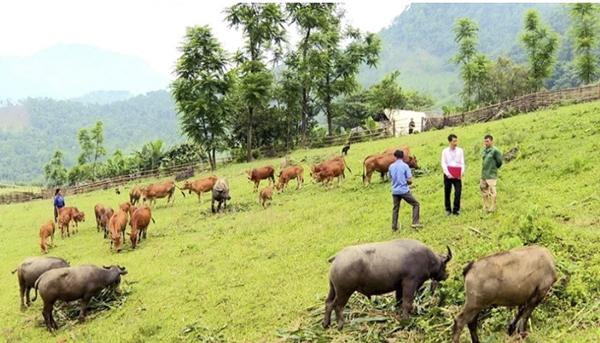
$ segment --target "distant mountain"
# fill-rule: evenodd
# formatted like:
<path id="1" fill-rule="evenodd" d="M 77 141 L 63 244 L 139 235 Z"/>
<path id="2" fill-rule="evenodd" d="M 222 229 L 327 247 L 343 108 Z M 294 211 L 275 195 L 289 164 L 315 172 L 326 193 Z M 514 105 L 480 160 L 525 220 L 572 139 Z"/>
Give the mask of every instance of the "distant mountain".
<path id="1" fill-rule="evenodd" d="M 14 101 L 28 97 L 46 97 L 58 99 L 66 99 L 78 97 L 96 91 L 105 91 L 122 90 L 135 94 L 142 94 L 147 92 L 166 88 L 169 83 L 169 79 L 151 68 L 148 62 L 139 57 L 124 55 L 88 45 L 56 45 L 26 57 L 16 57 L 0 56 L 0 99 L 10 99 Z"/>
<path id="2" fill-rule="evenodd" d="M 131 92 L 127 91 L 118 91 L 97 91 L 86 94 L 80 97 L 73 98 L 69 100 L 86 104 L 108 104 L 117 101 L 121 101 L 129 99 L 134 96 Z"/>
<path id="3" fill-rule="evenodd" d="M 571 24 L 567 16 L 563 4 L 491 3 L 417 3 L 412 5 L 394 19 L 391 25 L 379 32 L 383 47 L 378 68 L 362 68 L 358 79 L 365 86 L 369 86 L 381 80 L 384 75 L 395 70 L 401 70 L 400 83 L 405 88 L 423 91 L 436 97 L 438 107 L 447 102 L 457 100 L 457 95 L 462 86 L 457 67 L 449 60 L 458 52 L 452 29 L 457 19 L 467 17 L 476 21 L 479 26 L 479 50 L 487 55 L 489 59 L 495 60 L 498 55 L 508 56 L 520 64 L 525 64 L 526 58 L 524 50 L 519 44 L 519 35 L 522 31 L 525 12 L 530 8 L 537 9 L 541 15 L 543 23 L 550 26 L 561 35 L 561 48 L 558 61 L 570 59 L 571 44 L 565 32 Z"/>
<path id="4" fill-rule="evenodd" d="M 55 150 L 61 150 L 65 154 L 64 161 L 65 165 L 70 167 L 76 163 L 77 156 L 80 152 L 77 134 L 82 127 L 90 128 L 97 120 L 102 120 L 104 128 L 104 145 L 110 158 L 116 149 L 120 149 L 126 154 L 139 149 L 146 143 L 160 139 L 168 146 L 186 141 L 179 131 L 179 122 L 171 94 L 164 89 L 132 97 L 126 100 L 110 102 L 109 104 L 85 103 L 69 100 L 55 100 L 47 98 L 29 98 L 22 100 L 18 104 L 0 105 L 0 180 L 10 182 L 27 182 L 43 180 L 43 167 L 50 159 Z"/>

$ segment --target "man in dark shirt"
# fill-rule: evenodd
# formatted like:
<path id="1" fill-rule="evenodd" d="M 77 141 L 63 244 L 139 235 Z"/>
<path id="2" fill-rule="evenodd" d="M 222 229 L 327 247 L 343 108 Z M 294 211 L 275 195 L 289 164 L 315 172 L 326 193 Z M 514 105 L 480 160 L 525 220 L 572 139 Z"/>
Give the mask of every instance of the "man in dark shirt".
<path id="1" fill-rule="evenodd" d="M 482 153 L 482 174 L 480 182 L 480 187 L 483 197 L 484 205 L 489 212 L 494 212 L 496 203 L 496 198 L 497 192 L 496 188 L 497 184 L 498 169 L 502 166 L 502 154 L 500 150 L 493 145 L 493 137 L 487 134 L 484 138 L 485 147 L 486 147 Z M 489 208 L 487 204 L 490 197 L 492 199 Z"/>
<path id="2" fill-rule="evenodd" d="M 412 224 L 412 228 L 419 228 L 423 226 L 419 223 L 419 214 L 420 205 L 419 203 L 410 192 L 409 185 L 412 184 L 412 174 L 408 165 L 403 160 L 403 151 L 397 149 L 394 153 L 396 161 L 389 168 L 389 175 L 392 182 L 393 209 L 392 220 L 392 231 L 398 231 L 398 216 L 401 200 L 405 200 L 407 202 L 413 207 Z"/>
<path id="3" fill-rule="evenodd" d="M 61 188 L 57 188 L 55 192 L 54 201 L 54 219 L 56 224 L 57 222 L 59 212 L 59 210 L 65 206 L 65 201 L 60 189 Z"/>

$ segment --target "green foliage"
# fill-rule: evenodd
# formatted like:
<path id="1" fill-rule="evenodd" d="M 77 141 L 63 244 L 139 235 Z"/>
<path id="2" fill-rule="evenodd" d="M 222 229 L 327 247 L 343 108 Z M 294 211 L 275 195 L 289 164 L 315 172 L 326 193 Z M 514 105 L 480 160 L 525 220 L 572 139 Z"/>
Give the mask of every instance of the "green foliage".
<path id="1" fill-rule="evenodd" d="M 234 86 L 234 73 L 226 71 L 228 63 L 226 54 L 218 42 L 213 36 L 210 28 L 206 26 L 197 27 L 188 27 L 184 42 L 180 49 L 182 55 L 177 62 L 176 71 L 177 78 L 172 84 L 174 98 L 180 115 L 182 130 L 187 136 L 206 151 L 212 170 L 216 169 L 216 151 L 223 151 L 225 147 L 223 141 L 227 134 L 229 114 L 232 110 L 229 95 Z"/>
<path id="2" fill-rule="evenodd" d="M 529 67 L 528 71 L 530 77 L 530 81 L 535 90 L 541 90 L 544 86 L 544 81 L 553 74 L 553 68 L 556 58 L 556 51 L 558 48 L 558 35 L 547 26 L 543 25 L 538 11 L 531 9 L 526 12 L 524 22 L 524 32 L 520 38 L 523 45 L 527 52 Z"/>
<path id="3" fill-rule="evenodd" d="M 555 241 L 555 226 L 553 222 L 543 215 L 538 206 L 532 206 L 526 215 L 521 218 L 519 222 L 519 240 L 525 244 L 540 244 L 545 246 L 552 245 Z"/>
<path id="4" fill-rule="evenodd" d="M 374 113 L 382 113 L 387 109 L 394 109 L 405 108 L 407 101 L 407 99 L 398 83 L 398 79 L 400 75 L 400 71 L 395 71 L 389 74 L 388 74 L 378 83 L 369 88 L 367 95 L 367 99 L 371 108 Z"/>
<path id="5" fill-rule="evenodd" d="M 573 23 L 573 32 L 574 38 L 573 45 L 576 53 L 575 60 L 575 66 L 578 72 L 579 77 L 584 84 L 589 84 L 598 79 L 599 71 L 598 63 L 599 59 L 594 49 L 598 47 L 598 24 L 600 9 L 597 3 L 574 3 L 569 5 L 569 14 Z"/>
<path id="6" fill-rule="evenodd" d="M 44 165 L 44 170 L 46 183 L 48 187 L 52 187 L 64 185 L 67 180 L 67 169 L 63 165 L 63 154 L 61 150 L 56 150 L 52 158 L 48 163 Z"/>

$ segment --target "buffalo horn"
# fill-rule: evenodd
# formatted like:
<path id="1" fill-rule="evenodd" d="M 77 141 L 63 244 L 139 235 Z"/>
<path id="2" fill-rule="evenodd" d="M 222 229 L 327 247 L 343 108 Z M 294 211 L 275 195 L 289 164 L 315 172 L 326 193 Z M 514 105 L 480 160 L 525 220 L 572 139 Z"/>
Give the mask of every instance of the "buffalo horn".
<path id="1" fill-rule="evenodd" d="M 452 253 L 448 245 L 447 248 L 448 254 L 444 262 L 446 263 L 450 261 L 452 258 Z"/>

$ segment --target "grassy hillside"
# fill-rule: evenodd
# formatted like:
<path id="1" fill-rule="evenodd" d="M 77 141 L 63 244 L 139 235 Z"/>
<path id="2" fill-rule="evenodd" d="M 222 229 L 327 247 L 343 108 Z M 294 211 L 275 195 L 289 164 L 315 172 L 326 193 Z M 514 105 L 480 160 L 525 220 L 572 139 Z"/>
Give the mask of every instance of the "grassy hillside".
<path id="1" fill-rule="evenodd" d="M 368 336 L 383 335 L 397 341 L 449 342 L 452 320 L 465 301 L 461 272 L 465 262 L 499 250 L 519 246 L 526 242 L 536 242 L 549 248 L 556 258 L 561 282 L 556 283 L 552 298 L 533 313 L 529 342 L 597 342 L 600 338 L 600 260 L 598 256 L 600 205 L 598 137 L 600 122 L 600 102 L 547 110 L 489 123 L 353 145 L 346 160 L 352 169 L 339 189 L 328 190 L 308 182 L 301 191 L 294 190 L 294 180 L 288 193 L 276 195 L 271 208 L 261 209 L 243 172 L 249 168 L 273 163 L 279 171 L 280 160 L 266 160 L 219 169 L 218 175 L 230 178 L 232 202 L 228 213 L 210 216 L 208 200 L 201 206 L 194 195 L 184 198 L 177 192 L 174 206 L 166 208 L 164 198 L 153 213 L 156 223 L 149 226 L 149 238 L 133 252 L 128 245 L 120 254 L 109 251 L 109 242 L 96 232 L 92 209 L 97 202 L 115 207 L 126 199 L 124 194 L 118 196 L 111 190 L 67 197 L 66 202 L 86 211 L 87 219 L 75 236 L 63 240 L 58 237 L 49 255 L 64 257 L 73 264 L 124 265 L 129 271 L 121 286 L 129 291 L 127 301 L 120 307 L 90 315 L 85 325 L 61 320 L 58 335 L 47 334 L 43 326 L 40 299 L 24 312 L 19 311 L 17 276 L 8 274 L 26 257 L 40 255 L 38 229 L 52 215 L 51 200 L 2 206 L 0 214 L 0 249 L 3 257 L 0 284 L 0 340 L 8 342 L 55 342 L 62 337 L 76 342 L 100 341 L 109 337 L 113 342 L 178 342 L 213 337 L 228 341 L 267 342 L 278 341 L 277 330 L 303 328 L 296 337 L 321 337 L 321 341 L 366 341 Z M 320 316 L 312 317 L 312 310 L 321 308 L 328 289 L 328 258 L 347 245 L 401 238 L 417 238 L 441 253 L 448 244 L 456 256 L 449 264 L 450 278 L 435 292 L 419 296 L 420 307 L 408 323 L 399 323 L 390 316 L 385 323 L 361 324 L 348 319 L 344 331 L 315 329 Z M 377 182 L 367 189 L 361 184 L 361 164 L 365 156 L 408 143 L 423 169 L 412 190 L 421 203 L 423 230 L 410 229 L 410 208 L 403 203 L 400 218 L 403 228 L 397 233 L 390 232 L 391 204 L 390 184 Z M 455 132 L 466 155 L 467 166 L 463 189 L 463 216 L 446 218 L 443 206 L 443 190 L 439 159 L 449 133 Z M 499 171 L 497 212 L 483 213 L 478 186 L 483 135 L 492 133 L 503 153 L 518 145 L 521 153 Z M 489 342 L 506 341 L 505 329 L 512 312 L 499 308 L 486 313 L 480 337 Z M 294 152 L 291 157 L 308 168 L 311 161 L 340 152 L 338 148 Z M 388 297 L 377 297 L 365 306 L 375 314 L 389 313 L 389 306 L 380 306 Z M 365 298 L 355 294 L 350 302 L 355 306 Z M 468 342 L 466 328 L 462 340 Z"/>

